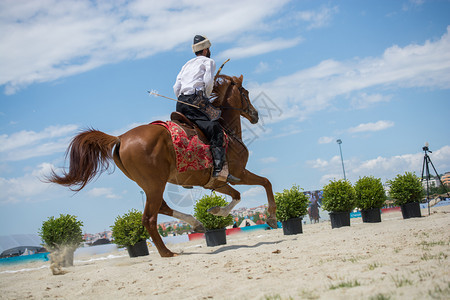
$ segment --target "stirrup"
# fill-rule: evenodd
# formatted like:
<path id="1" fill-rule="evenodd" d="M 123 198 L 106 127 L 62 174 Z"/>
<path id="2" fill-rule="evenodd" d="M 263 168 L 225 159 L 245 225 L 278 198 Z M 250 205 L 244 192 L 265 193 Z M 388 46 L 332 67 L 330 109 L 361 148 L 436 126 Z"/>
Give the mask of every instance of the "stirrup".
<path id="1" fill-rule="evenodd" d="M 241 181 L 240 179 L 230 174 L 228 174 L 226 178 L 226 182 L 235 183 L 237 183 Z M 225 178 L 219 178 L 221 174 L 220 175 L 221 171 L 214 170 L 212 176 L 213 178 L 222 179 L 223 182 Z"/>
<path id="2" fill-rule="evenodd" d="M 237 183 L 241 181 L 240 179 L 230 174 L 228 174 L 227 178 L 227 182 L 233 183 Z"/>

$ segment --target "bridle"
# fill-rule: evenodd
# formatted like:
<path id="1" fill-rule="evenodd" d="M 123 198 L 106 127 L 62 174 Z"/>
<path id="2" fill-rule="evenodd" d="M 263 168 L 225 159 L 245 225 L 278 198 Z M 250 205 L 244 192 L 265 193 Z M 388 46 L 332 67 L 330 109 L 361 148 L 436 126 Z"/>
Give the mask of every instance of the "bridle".
<path id="1" fill-rule="evenodd" d="M 243 108 L 239 108 L 228 106 L 218 106 L 215 108 L 226 109 L 231 109 L 240 111 L 247 114 L 251 114 L 250 111 L 251 104 L 249 99 L 245 92 L 246 90 L 242 86 L 238 86 L 238 88 L 241 98 L 241 103 L 245 103 L 247 107 Z M 231 82 L 225 94 L 229 93 L 228 92 L 228 89 L 236 84 L 235 82 L 231 80 Z"/>
<path id="2" fill-rule="evenodd" d="M 231 107 L 218 106 L 215 108 L 224 109 L 232 109 L 240 111 L 247 114 L 251 114 L 250 111 L 250 101 L 248 97 L 249 96 L 246 96 L 244 92 L 245 88 L 242 87 L 242 85 L 238 87 L 241 97 L 241 103 L 243 102 L 242 100 L 244 100 L 246 105 L 246 109 Z M 214 77 L 214 83 L 218 77 L 221 71 L 224 66 L 230 59 L 228 58 L 220 67 Z M 225 93 L 226 96 L 229 88 L 236 84 L 231 78 L 230 80 L 230 84 L 227 89 Z"/>
<path id="3" fill-rule="evenodd" d="M 240 94 L 241 99 L 241 103 L 245 103 L 247 107 L 243 108 L 238 108 L 230 106 L 217 106 L 215 107 L 223 110 L 224 109 L 230 109 L 235 110 L 251 115 L 250 108 L 251 106 L 249 97 L 245 94 L 246 89 L 241 86 L 237 86 Z M 237 141 L 248 151 L 248 150 L 244 142 L 231 130 L 226 126 L 223 125 L 225 124 L 221 124 L 226 133 Z M 229 89 L 235 85 L 238 85 L 232 80 L 230 80 L 230 84 L 227 89 L 224 95 L 228 95 Z"/>

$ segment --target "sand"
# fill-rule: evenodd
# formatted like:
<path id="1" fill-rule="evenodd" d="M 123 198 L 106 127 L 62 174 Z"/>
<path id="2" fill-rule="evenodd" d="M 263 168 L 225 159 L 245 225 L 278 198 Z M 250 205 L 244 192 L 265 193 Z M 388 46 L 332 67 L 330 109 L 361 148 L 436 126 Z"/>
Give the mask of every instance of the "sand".
<path id="1" fill-rule="evenodd" d="M 160 258 L 154 248 L 150 247 L 150 255 L 131 259 L 125 251 L 87 257 L 75 257 L 74 267 L 65 268 L 67 274 L 56 276 L 52 275 L 47 261 L 0 267 L 0 299 L 34 299 L 53 298 L 76 299 L 450 299 L 450 268 L 449 264 L 450 248 L 450 206 L 432 209 L 429 216 L 427 210 L 421 210 L 424 217 L 403 220 L 400 212 L 382 214 L 382 222 L 374 224 L 363 223 L 360 218 L 352 219 L 350 227 L 331 229 L 330 221 L 303 225 L 303 235 L 284 236 L 282 230 L 263 230 L 227 236 L 227 245 L 206 248 L 205 239 L 167 246 L 183 255 L 173 258 Z M 32 270 L 10 273 L 25 268 Z"/>

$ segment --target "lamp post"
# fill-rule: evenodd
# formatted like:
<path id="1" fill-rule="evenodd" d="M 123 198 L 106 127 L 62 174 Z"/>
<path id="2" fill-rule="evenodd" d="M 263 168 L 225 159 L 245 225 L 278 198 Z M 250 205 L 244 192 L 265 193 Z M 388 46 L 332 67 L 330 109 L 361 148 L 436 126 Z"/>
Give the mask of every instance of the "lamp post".
<path id="1" fill-rule="evenodd" d="M 141 195 L 142 203 L 143 207 L 143 211 L 145 209 L 144 204 L 144 192 L 142 191 L 140 191 Z"/>
<path id="2" fill-rule="evenodd" d="M 343 157 L 341 147 L 342 141 L 341 139 L 337 139 L 337 141 L 336 141 L 339 145 L 340 152 L 342 165 L 344 177 L 344 180 L 346 180 L 345 170 L 344 165 Z"/>

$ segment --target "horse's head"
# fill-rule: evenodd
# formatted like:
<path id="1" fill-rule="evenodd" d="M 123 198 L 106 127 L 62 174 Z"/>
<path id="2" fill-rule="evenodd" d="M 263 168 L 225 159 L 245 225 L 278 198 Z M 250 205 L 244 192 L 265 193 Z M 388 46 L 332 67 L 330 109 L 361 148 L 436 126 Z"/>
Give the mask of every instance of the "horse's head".
<path id="1" fill-rule="evenodd" d="M 238 106 L 242 111 L 241 115 L 248 119 L 252 124 L 256 124 L 257 123 L 259 119 L 258 112 L 254 106 L 252 104 L 249 98 L 249 92 L 242 86 L 243 78 L 242 74 L 239 78 L 233 77 L 239 81 L 235 83 L 236 87 L 239 92 L 239 97 L 237 97 L 239 100 L 240 104 L 238 104 Z"/>
<path id="2" fill-rule="evenodd" d="M 215 105 L 219 106 L 223 109 L 230 109 L 239 111 L 241 115 L 249 120 L 252 124 L 256 124 L 259 121 L 258 112 L 255 108 L 250 101 L 249 97 L 249 93 L 242 85 L 243 80 L 243 76 L 237 77 L 232 77 L 224 75 L 220 75 L 217 83 L 214 89 L 214 93 L 217 97 L 217 101 L 214 102 Z"/>

